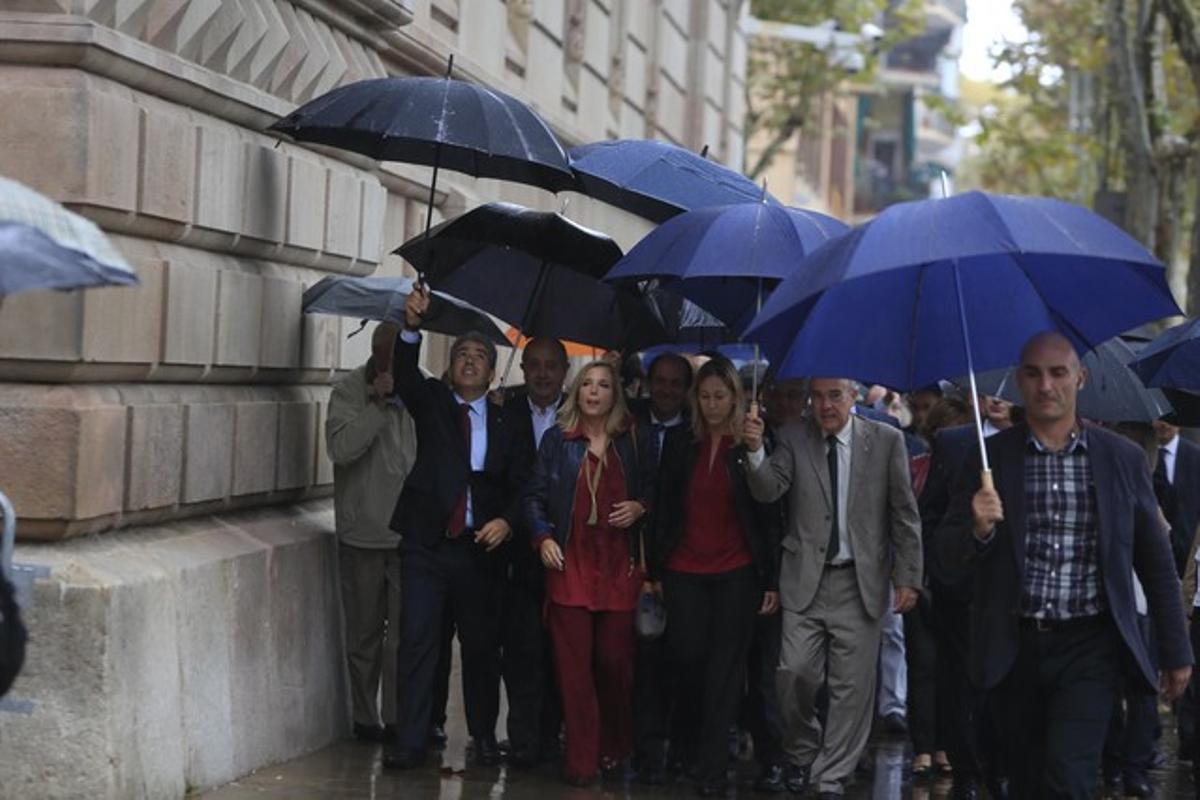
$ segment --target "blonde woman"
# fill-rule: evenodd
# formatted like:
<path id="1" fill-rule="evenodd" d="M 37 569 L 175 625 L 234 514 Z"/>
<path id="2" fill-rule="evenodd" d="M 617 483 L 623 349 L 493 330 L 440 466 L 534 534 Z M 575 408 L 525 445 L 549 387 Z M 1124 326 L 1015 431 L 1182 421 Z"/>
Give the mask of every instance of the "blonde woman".
<path id="1" fill-rule="evenodd" d="M 690 397 L 692 408 L 692 436 L 675 438 L 665 446 L 661 462 L 659 506 L 656 512 L 656 552 L 651 571 L 661 583 L 668 618 L 667 652 L 677 678 L 672 743 L 692 762 L 701 795 L 710 796 L 725 792 L 727 732 L 736 719 L 744 685 L 747 655 L 757 616 L 778 612 L 778 508 L 753 501 L 745 477 L 746 450 L 741 441 L 741 423 L 745 414 L 744 395 L 736 368 L 725 358 L 715 358 L 700 366 Z"/>
<path id="2" fill-rule="evenodd" d="M 630 755 L 632 744 L 632 687 L 635 650 L 634 611 L 645 577 L 637 560 L 643 521 L 653 494 L 654 454 L 646 433 L 638 433 L 627 410 L 617 371 L 608 361 L 594 361 L 578 374 L 559 414 L 559 424 L 544 434 L 525 504 L 527 526 L 546 570 L 546 613 L 566 729 L 565 779 L 573 785 L 587 785 L 601 769 L 613 769 Z"/>

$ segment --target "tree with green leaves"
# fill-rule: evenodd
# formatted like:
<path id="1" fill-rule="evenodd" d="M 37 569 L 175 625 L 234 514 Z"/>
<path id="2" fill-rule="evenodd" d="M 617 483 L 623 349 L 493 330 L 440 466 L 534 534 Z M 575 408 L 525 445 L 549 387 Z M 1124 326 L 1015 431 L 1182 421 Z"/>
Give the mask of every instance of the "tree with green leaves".
<path id="1" fill-rule="evenodd" d="M 924 8 L 923 0 L 751 0 L 751 14 L 764 21 L 811 26 L 821 25 L 832 19 L 841 31 L 858 32 L 865 23 L 876 23 L 886 18 L 884 38 L 878 42 L 865 42 L 857 49 L 865 69 L 854 75 L 847 74 L 844 56 L 816 46 L 764 36 L 753 36 L 749 46 L 746 91 L 747 112 L 746 137 L 748 142 L 760 135 L 766 138 L 763 150 L 748 168 L 748 175 L 756 180 L 768 168 L 782 147 L 811 126 L 820 124 L 819 113 L 821 100 L 850 80 L 869 82 L 880 54 L 897 42 L 908 38 L 918 29 Z"/>

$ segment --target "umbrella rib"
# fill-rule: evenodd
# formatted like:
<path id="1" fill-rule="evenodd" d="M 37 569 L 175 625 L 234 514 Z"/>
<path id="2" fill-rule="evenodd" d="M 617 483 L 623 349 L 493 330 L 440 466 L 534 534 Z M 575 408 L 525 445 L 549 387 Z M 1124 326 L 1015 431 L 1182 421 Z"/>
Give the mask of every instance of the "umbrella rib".
<path id="1" fill-rule="evenodd" d="M 1023 262 L 1024 253 L 1013 253 L 1012 258 L 1018 268 L 1025 277 L 1054 320 L 1067 329 L 1079 339 L 1087 344 L 1091 350 L 1099 344 L 1093 342 L 1067 318 L 1061 314 L 1051 305 L 1032 275 L 1026 268 Z"/>
<path id="2" fill-rule="evenodd" d="M 923 293 L 926 272 L 929 266 L 929 261 L 920 265 L 918 272 L 917 282 L 910 328 L 911 332 L 909 350 L 908 376 L 909 390 L 920 388 L 915 385 L 916 361 L 916 343 L 917 339 L 916 332 L 921 300 Z"/>

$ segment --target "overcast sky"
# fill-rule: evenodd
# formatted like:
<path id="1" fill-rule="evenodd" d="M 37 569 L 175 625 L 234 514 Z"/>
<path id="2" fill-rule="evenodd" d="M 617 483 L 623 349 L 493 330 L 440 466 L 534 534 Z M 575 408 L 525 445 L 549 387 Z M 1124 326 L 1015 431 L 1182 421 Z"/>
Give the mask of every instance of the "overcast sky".
<path id="1" fill-rule="evenodd" d="M 963 48 L 959 63 L 962 74 L 976 80 L 1001 80 L 1007 75 L 993 70 L 989 51 L 993 43 L 1006 39 L 1020 42 L 1027 35 L 1012 7 L 1011 0 L 968 0 L 968 20 L 964 29 Z"/>

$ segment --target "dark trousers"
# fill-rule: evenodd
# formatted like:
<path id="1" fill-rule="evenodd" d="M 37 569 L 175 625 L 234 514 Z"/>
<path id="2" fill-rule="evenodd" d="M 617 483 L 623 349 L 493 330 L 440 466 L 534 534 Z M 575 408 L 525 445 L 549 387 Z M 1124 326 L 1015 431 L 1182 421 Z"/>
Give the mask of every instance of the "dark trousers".
<path id="1" fill-rule="evenodd" d="M 663 578 L 663 589 L 668 621 L 667 646 L 675 682 L 672 740 L 682 739 L 685 752 L 691 752 L 697 779 L 703 782 L 716 782 L 724 779 L 728 762 L 728 730 L 737 718 L 746 672 L 746 659 L 756 614 L 763 593 L 752 567 L 714 575 L 697 575 L 666 571 Z"/>
<path id="2" fill-rule="evenodd" d="M 915 754 L 932 754 L 945 748 L 945 712 L 947 689 L 940 680 L 937 641 L 931 593 L 927 590 L 920 595 L 917 605 L 904 616 L 905 653 L 908 669 L 907 720 Z"/>
<path id="3" fill-rule="evenodd" d="M 445 726 L 447 719 L 446 711 L 449 694 L 449 682 L 452 665 L 452 647 L 455 634 L 455 626 L 451 615 L 447 609 L 444 619 L 436 670 L 432 718 L 431 723 L 440 726 Z"/>
<path id="4" fill-rule="evenodd" d="M 752 737 L 755 759 L 762 768 L 783 764 L 785 759 L 782 747 L 784 724 L 776 689 L 777 683 L 776 673 L 779 663 L 782 614 L 778 612 L 768 616 L 756 616 L 747 661 L 747 682 L 743 710 L 746 726 Z"/>
<path id="5" fill-rule="evenodd" d="M 547 707 L 557 713 L 558 703 L 554 696 L 552 677 L 545 667 L 550 663 L 548 643 L 542 621 L 544 591 L 527 581 L 513 581 L 506 585 L 502 626 L 502 672 L 508 704 L 507 733 L 511 752 L 535 757 L 539 750 L 544 737 L 557 735 L 556 713 L 549 713 Z M 553 730 L 543 730 L 543 724 L 555 726 Z"/>
<path id="6" fill-rule="evenodd" d="M 592 612 L 585 608 L 568 607 L 550 603 L 547 614 L 566 731 L 565 773 L 572 778 L 590 778 L 597 774 L 600 758 L 619 760 L 629 756 L 632 748 L 632 713 L 631 702 L 634 654 L 634 612 Z"/>
<path id="7" fill-rule="evenodd" d="M 972 685 L 968 678 L 967 657 L 969 637 L 969 597 L 934 582 L 932 586 L 932 617 L 937 663 L 937 701 L 942 728 L 940 737 L 956 775 L 978 776 L 985 772 L 1002 775 L 998 762 L 1002 760 L 983 692 Z"/>
<path id="8" fill-rule="evenodd" d="M 1040 632 L 1023 624 L 1019 629 L 1019 650 L 1012 670 L 992 693 L 993 706 L 1008 753 L 1007 762 L 1012 796 L 1034 800 L 1041 798 L 1074 798 L 1088 800 L 1097 794 L 1103 745 L 1114 700 L 1119 689 L 1122 663 L 1125 659 L 1124 647 L 1109 614 L 1052 631 Z"/>
<path id="9" fill-rule="evenodd" d="M 399 707 L 397 745 L 401 750 L 424 751 L 433 717 L 438 668 L 445 635 L 447 612 L 457 631 L 462 660 L 464 702 L 469 734 L 476 739 L 493 737 L 498 714 L 500 662 L 498 637 L 502 592 L 502 585 L 495 558 L 487 553 L 467 534 L 455 540 L 447 540 L 432 548 L 412 544 L 401 544 L 402 623 L 398 667 Z"/>
<path id="10" fill-rule="evenodd" d="M 1154 760 L 1157 725 L 1157 694 L 1146 686 L 1139 673 L 1125 675 L 1114 703 L 1103 755 L 1103 772 L 1106 777 L 1145 778 Z M 1138 616 L 1139 628 L 1151 654 L 1157 650 L 1152 646 L 1149 617 Z"/>
<path id="11" fill-rule="evenodd" d="M 639 770 L 662 765 L 666 757 L 666 749 L 669 732 L 669 711 L 672 680 L 667 659 L 666 636 L 651 641 L 636 639 L 633 712 L 634 718 L 635 752 Z"/>

